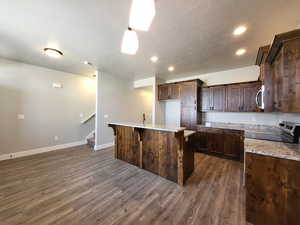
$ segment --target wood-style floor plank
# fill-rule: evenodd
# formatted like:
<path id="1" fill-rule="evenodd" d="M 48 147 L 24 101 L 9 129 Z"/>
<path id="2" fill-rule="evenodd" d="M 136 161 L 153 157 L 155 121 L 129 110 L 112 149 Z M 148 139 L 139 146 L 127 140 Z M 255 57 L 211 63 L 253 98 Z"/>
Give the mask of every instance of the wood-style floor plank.
<path id="1" fill-rule="evenodd" d="M 195 161 L 195 171 L 184 187 L 178 185 L 172 182 L 119 160 L 114 159 L 113 148 L 95 152 L 91 151 L 88 146 L 81 146 L 68 149 L 0 162 L 0 225 L 140 225 L 245 225 L 245 195 L 242 183 L 242 163 L 197 153 Z"/>

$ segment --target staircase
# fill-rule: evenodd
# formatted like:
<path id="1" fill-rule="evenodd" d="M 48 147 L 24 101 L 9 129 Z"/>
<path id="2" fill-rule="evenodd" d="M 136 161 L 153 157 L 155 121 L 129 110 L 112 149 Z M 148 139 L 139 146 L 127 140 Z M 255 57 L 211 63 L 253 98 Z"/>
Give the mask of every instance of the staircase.
<path id="1" fill-rule="evenodd" d="M 94 149 L 95 145 L 95 132 L 93 132 L 92 137 L 88 137 L 87 140 L 87 145 L 92 149 Z"/>

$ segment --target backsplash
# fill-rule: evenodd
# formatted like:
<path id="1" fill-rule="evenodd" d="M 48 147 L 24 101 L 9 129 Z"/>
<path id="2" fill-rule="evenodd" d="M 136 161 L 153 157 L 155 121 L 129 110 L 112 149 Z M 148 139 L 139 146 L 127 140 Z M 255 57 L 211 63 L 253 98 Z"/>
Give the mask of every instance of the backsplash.
<path id="1" fill-rule="evenodd" d="M 206 122 L 237 123 L 243 123 L 250 124 L 263 125 L 278 126 L 279 122 L 282 121 L 287 121 L 296 122 L 300 123 L 300 114 L 275 113 L 246 113 L 216 112 L 206 112 L 208 113 L 203 113 L 203 124 L 206 120 Z"/>

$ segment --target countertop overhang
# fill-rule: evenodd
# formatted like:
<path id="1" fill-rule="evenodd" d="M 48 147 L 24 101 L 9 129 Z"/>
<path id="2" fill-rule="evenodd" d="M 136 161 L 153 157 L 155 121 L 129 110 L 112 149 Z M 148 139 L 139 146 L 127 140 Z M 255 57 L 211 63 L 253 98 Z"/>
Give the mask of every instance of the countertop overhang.
<path id="1" fill-rule="evenodd" d="M 257 140 L 245 138 L 245 152 L 247 153 L 251 153 L 263 155 L 273 157 L 292 160 L 300 161 L 300 145 L 298 144 L 294 144 L 279 142 L 270 141 L 262 140 Z"/>
<path id="2" fill-rule="evenodd" d="M 115 125 L 131 127 L 144 129 L 148 129 L 161 131 L 178 132 L 186 130 L 187 129 L 183 127 L 167 126 L 169 125 L 153 124 L 151 123 L 147 124 L 143 124 L 127 122 L 110 122 L 112 123 L 108 123 L 108 125 Z"/>

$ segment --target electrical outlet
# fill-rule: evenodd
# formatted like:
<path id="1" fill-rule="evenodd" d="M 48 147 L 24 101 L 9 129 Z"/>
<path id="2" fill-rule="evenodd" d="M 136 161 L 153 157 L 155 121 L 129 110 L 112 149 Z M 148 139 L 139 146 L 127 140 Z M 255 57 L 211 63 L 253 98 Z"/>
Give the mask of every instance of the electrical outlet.
<path id="1" fill-rule="evenodd" d="M 106 113 L 104 116 L 104 118 L 108 118 L 109 117 Z"/>
<path id="2" fill-rule="evenodd" d="M 17 118 L 20 120 L 21 120 L 25 119 L 25 115 L 23 114 L 18 114 Z"/>
<path id="3" fill-rule="evenodd" d="M 56 135 L 54 138 L 55 141 L 58 141 L 59 139 L 58 135 L 57 137 Z"/>

